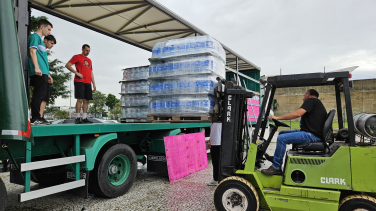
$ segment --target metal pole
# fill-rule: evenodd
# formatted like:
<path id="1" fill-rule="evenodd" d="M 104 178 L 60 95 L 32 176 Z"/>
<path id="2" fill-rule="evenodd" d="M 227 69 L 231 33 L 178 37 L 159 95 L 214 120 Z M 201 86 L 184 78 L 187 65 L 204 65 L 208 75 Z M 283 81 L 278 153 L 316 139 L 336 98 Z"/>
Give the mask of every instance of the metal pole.
<path id="1" fill-rule="evenodd" d="M 238 72 L 239 74 L 238 65 L 238 57 L 236 57 L 236 75 L 237 77 L 236 78 L 238 82 L 238 85 L 241 86 L 241 84 L 239 80 L 239 76 Z"/>

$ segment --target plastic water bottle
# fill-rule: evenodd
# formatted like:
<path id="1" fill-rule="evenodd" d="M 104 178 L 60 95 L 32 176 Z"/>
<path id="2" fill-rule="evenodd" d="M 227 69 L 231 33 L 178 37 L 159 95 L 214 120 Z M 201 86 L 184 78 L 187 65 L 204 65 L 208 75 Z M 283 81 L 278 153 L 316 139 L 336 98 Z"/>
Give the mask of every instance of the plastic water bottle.
<path id="1" fill-rule="evenodd" d="M 171 89 L 170 93 L 173 94 L 177 94 L 178 93 L 177 86 L 177 80 L 170 80 L 170 91 Z"/>
<path id="2" fill-rule="evenodd" d="M 162 57 L 162 50 L 164 46 L 164 42 L 160 42 L 158 43 L 153 47 L 152 54 L 152 58 L 157 58 Z"/>
<path id="3" fill-rule="evenodd" d="M 150 82 L 149 94 L 151 95 L 155 95 L 156 93 L 156 85 L 153 81 L 151 84 Z"/>
<path id="4" fill-rule="evenodd" d="M 203 53 L 205 50 L 205 40 L 206 40 L 204 36 L 197 36 L 196 38 L 195 36 L 196 43 L 196 47 L 195 52 L 198 53 Z"/>
<path id="5" fill-rule="evenodd" d="M 189 113 L 193 113 L 194 112 L 193 107 L 193 102 L 194 104 L 193 99 L 194 98 L 188 98 L 186 102 L 186 112 Z"/>
<path id="6" fill-rule="evenodd" d="M 171 98 L 171 102 L 170 111 L 171 114 L 177 113 L 177 105 L 176 98 Z"/>
<path id="7" fill-rule="evenodd" d="M 170 65 L 167 61 L 166 63 L 164 63 L 162 67 L 162 71 L 160 72 L 159 76 L 167 76 L 169 74 L 170 70 Z"/>
<path id="8" fill-rule="evenodd" d="M 127 108 L 123 107 L 122 106 L 121 111 L 122 118 L 127 118 L 127 114 L 126 109 Z"/>
<path id="9" fill-rule="evenodd" d="M 170 88 L 170 84 L 168 80 L 164 80 L 163 83 L 163 87 L 162 94 L 171 94 L 170 91 L 171 91 Z"/>
<path id="10" fill-rule="evenodd" d="M 195 60 L 194 73 L 201 73 L 201 69 L 202 63 L 199 58 L 196 58 Z"/>
<path id="11" fill-rule="evenodd" d="M 189 38 L 187 38 L 188 48 L 186 50 L 187 54 L 192 54 L 196 53 L 195 51 L 196 47 L 196 43 L 195 38 L 191 37 Z"/>
<path id="12" fill-rule="evenodd" d="M 155 110 L 156 113 L 159 114 L 161 113 L 162 105 L 161 98 L 159 97 L 158 96 L 155 100 L 156 105 Z"/>
<path id="13" fill-rule="evenodd" d="M 184 92 L 186 88 L 185 86 L 186 86 L 184 79 L 182 79 L 178 81 L 177 84 L 177 93 L 179 94 L 184 93 Z"/>
<path id="14" fill-rule="evenodd" d="M 135 69 L 133 68 L 131 69 L 130 78 L 129 79 L 131 80 L 135 79 Z"/>
<path id="15" fill-rule="evenodd" d="M 186 54 L 187 40 L 188 39 L 183 39 L 185 38 L 179 40 L 178 51 L 177 55 L 181 55 Z"/>
<path id="16" fill-rule="evenodd" d="M 139 79 L 140 77 L 140 68 L 138 67 L 136 68 L 135 69 L 135 79 Z"/>
<path id="17" fill-rule="evenodd" d="M 178 60 L 174 60 L 171 62 L 170 69 L 171 74 L 169 75 L 173 76 L 178 75 L 179 69 L 179 64 Z"/>
<path id="18" fill-rule="evenodd" d="M 184 113 L 185 111 L 185 101 L 183 97 L 178 97 L 176 100 L 176 113 Z"/>
<path id="19" fill-rule="evenodd" d="M 171 55 L 170 48 L 170 42 L 168 41 L 166 42 L 165 43 L 165 44 L 163 48 L 163 57 L 167 57 Z"/>
<path id="20" fill-rule="evenodd" d="M 140 83 L 139 82 L 135 82 L 134 85 L 134 93 L 139 93 L 140 91 Z"/>
<path id="21" fill-rule="evenodd" d="M 157 76 L 161 76 L 162 75 L 162 71 L 163 67 L 162 64 L 157 64 L 156 66 L 156 70 L 154 76 L 154 77 Z"/>
<path id="22" fill-rule="evenodd" d="M 184 75 L 185 73 L 185 64 L 183 59 L 181 59 L 177 61 L 178 63 L 178 70 L 177 75 Z"/>
<path id="23" fill-rule="evenodd" d="M 204 36 L 205 40 L 204 38 L 205 42 L 205 51 L 208 52 L 214 53 L 215 50 L 214 47 L 213 39 L 209 36 Z"/>
<path id="24" fill-rule="evenodd" d="M 154 114 L 155 110 L 154 112 L 153 103 L 153 101 L 150 101 L 149 103 L 149 107 L 148 111 L 150 114 Z"/>
<path id="25" fill-rule="evenodd" d="M 174 39 L 169 41 L 168 40 L 170 51 L 170 56 L 174 56 L 178 54 L 179 39 L 178 41 L 178 39 Z"/>
<path id="26" fill-rule="evenodd" d="M 194 94 L 195 90 L 195 83 L 194 81 L 190 79 L 190 81 L 189 79 L 186 83 L 186 93 L 189 93 Z"/>
<path id="27" fill-rule="evenodd" d="M 191 74 L 192 73 L 191 62 L 191 58 L 190 60 L 189 58 L 185 60 L 184 63 L 184 70 L 185 74 Z"/>
<path id="28" fill-rule="evenodd" d="M 163 88 L 163 84 L 162 83 L 158 81 L 157 83 L 156 81 L 156 94 L 162 94 Z"/>
<path id="29" fill-rule="evenodd" d="M 195 88 L 194 92 L 197 93 L 201 93 L 202 89 L 202 85 L 200 80 L 196 80 L 195 83 Z"/>

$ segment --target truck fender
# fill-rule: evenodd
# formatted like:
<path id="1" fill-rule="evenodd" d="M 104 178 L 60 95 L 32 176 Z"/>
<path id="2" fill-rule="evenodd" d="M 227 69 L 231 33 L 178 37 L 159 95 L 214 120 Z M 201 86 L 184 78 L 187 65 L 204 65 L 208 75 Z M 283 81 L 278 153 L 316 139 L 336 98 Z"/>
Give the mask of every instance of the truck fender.
<path id="1" fill-rule="evenodd" d="M 94 169 L 95 162 L 98 154 L 105 144 L 112 140 L 116 140 L 117 138 L 117 133 L 109 133 L 111 134 L 100 135 L 99 137 L 85 140 L 84 139 L 81 143 L 80 151 L 82 155 L 85 155 L 85 162 L 81 164 L 81 167 L 86 169 L 90 171 Z"/>

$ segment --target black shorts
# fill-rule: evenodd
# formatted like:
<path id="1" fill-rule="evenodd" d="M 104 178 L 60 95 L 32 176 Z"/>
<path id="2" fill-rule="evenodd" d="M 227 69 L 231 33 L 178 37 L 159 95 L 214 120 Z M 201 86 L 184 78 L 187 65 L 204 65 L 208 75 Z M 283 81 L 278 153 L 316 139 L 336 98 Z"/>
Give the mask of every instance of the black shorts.
<path id="1" fill-rule="evenodd" d="M 34 88 L 34 92 L 33 94 L 37 93 L 39 98 L 43 101 L 46 101 L 48 104 L 50 97 L 50 85 L 48 82 L 48 75 L 42 74 L 44 75 L 40 76 L 35 75 L 30 77 L 30 86 L 33 86 Z"/>
<path id="2" fill-rule="evenodd" d="M 80 99 L 93 100 L 92 95 L 92 88 L 91 84 L 89 84 L 81 82 L 74 82 L 75 90 L 75 97 L 76 99 Z"/>

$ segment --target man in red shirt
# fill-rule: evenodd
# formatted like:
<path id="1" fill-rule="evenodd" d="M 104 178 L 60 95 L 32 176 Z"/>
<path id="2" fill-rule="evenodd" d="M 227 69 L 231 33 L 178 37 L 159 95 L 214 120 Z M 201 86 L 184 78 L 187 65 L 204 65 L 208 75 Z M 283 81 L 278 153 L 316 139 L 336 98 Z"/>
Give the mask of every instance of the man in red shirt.
<path id="1" fill-rule="evenodd" d="M 71 59 L 65 66 L 67 69 L 75 74 L 74 82 L 75 90 L 75 98 L 77 99 L 76 106 L 76 117 L 75 124 L 88 123 L 93 123 L 87 119 L 87 115 L 89 100 L 92 100 L 92 91 L 95 91 L 96 91 L 96 87 L 94 79 L 94 75 L 92 71 L 92 64 L 91 60 L 87 57 L 90 52 L 90 46 L 85 43 L 82 47 L 82 53 L 80 54 L 74 55 Z M 83 114 L 82 119 L 80 118 L 81 106 L 83 109 Z M 71 67 L 75 64 L 76 70 Z M 92 90 L 91 83 L 93 84 L 93 90 Z"/>

